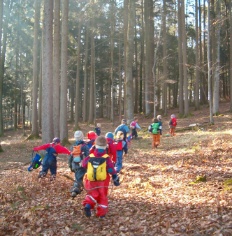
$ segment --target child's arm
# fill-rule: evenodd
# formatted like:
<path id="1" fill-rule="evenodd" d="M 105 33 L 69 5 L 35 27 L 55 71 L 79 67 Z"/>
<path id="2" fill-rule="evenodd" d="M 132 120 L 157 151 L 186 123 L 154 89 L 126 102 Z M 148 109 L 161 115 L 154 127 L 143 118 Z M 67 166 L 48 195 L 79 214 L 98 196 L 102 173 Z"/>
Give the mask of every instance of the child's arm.
<path id="1" fill-rule="evenodd" d="M 141 129 L 141 128 L 138 123 L 136 123 L 136 127 L 137 129 Z"/>
<path id="2" fill-rule="evenodd" d="M 52 145 L 49 143 L 48 143 L 40 146 L 38 146 L 33 148 L 33 151 L 36 151 L 45 150 Z"/>
<path id="3" fill-rule="evenodd" d="M 60 145 L 57 145 L 54 147 L 57 153 L 60 154 L 65 154 L 70 155 L 71 153 L 72 152 L 65 147 Z"/>

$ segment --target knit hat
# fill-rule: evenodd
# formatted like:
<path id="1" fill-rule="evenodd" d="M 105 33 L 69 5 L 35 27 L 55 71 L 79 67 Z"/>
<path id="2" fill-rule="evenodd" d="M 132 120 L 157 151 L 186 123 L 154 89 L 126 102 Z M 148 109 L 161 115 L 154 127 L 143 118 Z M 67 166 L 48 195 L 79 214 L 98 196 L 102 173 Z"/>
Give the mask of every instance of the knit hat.
<path id="1" fill-rule="evenodd" d="M 175 118 L 175 114 L 173 114 L 172 113 L 171 118 Z"/>
<path id="2" fill-rule="evenodd" d="M 103 136 L 98 136 L 95 141 L 96 150 L 97 149 L 106 149 L 107 145 L 107 141 L 105 137 Z"/>
<path id="3" fill-rule="evenodd" d="M 160 115 L 158 115 L 157 118 L 158 120 L 162 120 L 162 116 Z"/>
<path id="4" fill-rule="evenodd" d="M 74 136 L 75 140 L 78 141 L 83 140 L 84 137 L 83 132 L 78 130 L 79 131 L 75 131 Z"/>
<path id="5" fill-rule="evenodd" d="M 105 136 L 107 138 L 114 139 L 114 134 L 111 132 L 107 132 Z"/>
<path id="6" fill-rule="evenodd" d="M 60 139 L 57 137 L 56 136 L 53 140 L 53 143 L 60 143 Z"/>

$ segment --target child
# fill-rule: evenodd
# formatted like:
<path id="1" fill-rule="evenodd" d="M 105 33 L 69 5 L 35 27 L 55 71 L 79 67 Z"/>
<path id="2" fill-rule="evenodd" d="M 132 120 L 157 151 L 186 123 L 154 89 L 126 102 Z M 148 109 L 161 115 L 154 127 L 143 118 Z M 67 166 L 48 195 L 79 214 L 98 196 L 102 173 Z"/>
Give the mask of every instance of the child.
<path id="1" fill-rule="evenodd" d="M 113 133 L 109 132 L 107 133 L 106 133 L 105 137 L 107 141 L 107 145 L 106 152 L 110 157 L 113 163 L 115 164 L 117 156 L 116 150 L 116 146 L 114 144 L 114 137 Z M 95 149 L 96 149 L 96 145 L 93 145 L 90 150 L 90 153 L 94 153 Z"/>
<path id="2" fill-rule="evenodd" d="M 172 113 L 171 118 L 169 122 L 170 134 L 171 136 L 175 136 L 175 131 L 177 124 L 177 120 L 175 115 L 173 114 Z"/>
<path id="3" fill-rule="evenodd" d="M 116 163 L 117 156 L 116 147 L 114 144 L 114 134 L 111 132 L 107 132 L 105 136 L 106 140 L 107 140 L 108 148 L 108 155 L 110 156 L 113 163 Z"/>
<path id="4" fill-rule="evenodd" d="M 138 137 L 137 130 L 138 129 L 142 130 L 141 129 L 141 128 L 138 123 L 138 118 L 136 117 L 134 117 L 134 120 L 130 123 L 130 127 L 132 131 L 132 138 L 136 138 L 135 139 Z"/>
<path id="5" fill-rule="evenodd" d="M 94 131 L 89 131 L 87 134 L 88 141 L 87 144 L 89 148 L 90 150 L 91 148 L 94 144 L 95 140 L 98 136 L 97 135 Z"/>
<path id="6" fill-rule="evenodd" d="M 115 134 L 116 136 L 118 131 L 122 131 L 124 135 L 123 139 L 125 140 L 123 141 L 126 141 L 127 135 L 127 133 L 131 132 L 130 131 L 127 125 L 126 124 L 126 120 L 124 119 L 122 119 L 121 123 L 115 130 L 114 134 Z"/>
<path id="7" fill-rule="evenodd" d="M 69 166 L 72 172 L 73 171 L 75 174 L 75 181 L 73 186 L 71 190 L 71 195 L 73 198 L 77 196 L 76 195 L 81 193 L 83 184 L 82 185 L 83 179 L 83 177 L 85 173 L 85 169 L 81 167 L 81 161 L 86 157 L 89 155 L 89 148 L 85 142 L 83 141 L 84 137 L 82 131 L 76 131 L 74 134 L 75 143 L 71 146 L 71 154 L 69 158 Z"/>
<path id="8" fill-rule="evenodd" d="M 98 122 L 95 128 L 95 132 L 99 137 L 101 134 L 101 124 L 99 123 Z"/>
<path id="9" fill-rule="evenodd" d="M 159 144 L 160 133 L 159 128 L 159 124 L 158 119 L 154 118 L 153 121 L 153 123 L 149 126 L 148 130 L 152 135 L 152 148 L 157 148 Z"/>
<path id="10" fill-rule="evenodd" d="M 160 140 L 162 133 L 162 116 L 160 115 L 158 115 L 157 118 L 159 124 L 159 128 L 158 141 L 158 146 L 160 144 Z"/>
<path id="11" fill-rule="evenodd" d="M 91 214 L 91 209 L 95 209 L 94 208 L 97 203 L 97 210 L 96 215 L 101 218 L 105 217 L 108 210 L 108 189 L 110 181 L 110 176 L 111 174 L 115 186 L 119 186 L 119 179 L 114 168 L 114 166 L 110 158 L 106 153 L 107 142 L 105 137 L 99 136 L 96 140 L 96 148 L 93 153 L 83 160 L 82 164 L 83 168 L 87 169 L 87 172 L 84 177 L 84 186 L 87 192 L 87 193 L 83 202 L 85 216 L 90 218 Z M 97 166 L 103 171 L 99 172 Z M 95 164 L 95 168 L 93 168 L 93 163 Z"/>
<path id="12" fill-rule="evenodd" d="M 117 153 L 117 157 L 115 165 L 115 169 L 117 172 L 118 173 L 120 172 L 122 168 L 123 156 L 124 152 L 126 155 L 128 151 L 127 142 L 123 140 L 124 135 L 122 131 L 118 131 L 117 134 L 116 140 L 115 142 Z"/>
<path id="13" fill-rule="evenodd" d="M 49 143 L 39 146 L 33 148 L 34 151 L 46 150 L 46 153 L 42 163 L 42 169 L 39 174 L 38 178 L 41 178 L 46 176 L 49 169 L 50 169 L 51 175 L 51 180 L 54 180 L 56 176 L 57 172 L 57 158 L 56 158 L 58 154 L 65 154 L 70 155 L 71 152 L 65 147 L 60 144 L 60 139 L 56 137 L 55 137 L 52 142 L 53 143 Z"/>

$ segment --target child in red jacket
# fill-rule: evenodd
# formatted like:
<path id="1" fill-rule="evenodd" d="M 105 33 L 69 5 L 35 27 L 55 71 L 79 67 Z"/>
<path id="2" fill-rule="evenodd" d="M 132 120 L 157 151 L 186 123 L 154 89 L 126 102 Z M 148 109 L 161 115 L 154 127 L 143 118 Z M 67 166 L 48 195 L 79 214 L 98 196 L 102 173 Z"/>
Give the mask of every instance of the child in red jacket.
<path id="1" fill-rule="evenodd" d="M 110 175 L 112 175 L 113 181 L 115 186 L 119 186 L 119 179 L 117 175 L 110 157 L 106 152 L 107 142 L 105 137 L 101 136 L 96 138 L 95 144 L 96 148 L 93 153 L 84 159 L 82 163 L 82 167 L 88 169 L 84 177 L 84 181 L 83 181 L 85 189 L 87 193 L 83 202 L 85 216 L 90 218 L 91 214 L 91 210 L 97 205 L 97 211 L 96 215 L 101 218 L 105 217 L 108 210 L 108 189 L 110 181 Z"/>
<path id="2" fill-rule="evenodd" d="M 55 179 L 57 172 L 57 158 L 56 158 L 58 154 L 65 154 L 70 155 L 71 153 L 68 149 L 60 144 L 60 139 L 56 137 L 55 137 L 52 142 L 53 143 L 49 143 L 39 146 L 33 148 L 34 151 L 46 150 L 46 153 L 42 163 L 42 169 L 39 174 L 38 178 L 41 178 L 46 176 L 48 171 L 49 169 L 51 173 L 51 180 Z"/>
<path id="3" fill-rule="evenodd" d="M 169 122 L 170 134 L 171 136 L 175 136 L 175 131 L 177 124 L 177 120 L 175 115 L 173 114 L 172 113 L 171 118 Z"/>

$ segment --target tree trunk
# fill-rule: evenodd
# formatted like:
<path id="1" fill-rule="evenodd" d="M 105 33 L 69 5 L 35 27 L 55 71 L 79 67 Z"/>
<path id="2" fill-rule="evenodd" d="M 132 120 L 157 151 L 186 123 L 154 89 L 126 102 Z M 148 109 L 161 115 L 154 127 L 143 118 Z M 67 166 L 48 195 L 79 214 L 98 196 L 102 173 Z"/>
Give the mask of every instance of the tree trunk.
<path id="1" fill-rule="evenodd" d="M 219 100 L 220 98 L 219 93 L 219 89 L 220 71 L 220 35 L 221 13 L 221 9 L 220 11 L 221 5 L 220 7 L 221 2 L 222 1 L 218 0 L 216 4 L 216 10 L 217 14 L 216 21 L 214 25 L 215 29 L 216 27 L 215 34 L 215 43 L 215 65 L 214 81 L 213 92 L 213 114 L 217 115 L 219 112 Z"/>
<path id="2" fill-rule="evenodd" d="M 91 21 L 91 56 L 91 64 L 90 68 L 91 72 L 90 77 L 90 84 L 89 101 L 90 101 L 89 106 L 89 117 L 88 122 L 89 124 L 93 124 L 94 122 L 94 115 L 96 107 L 96 101 L 94 100 L 95 96 L 94 97 L 95 89 L 95 83 L 94 85 L 95 77 L 95 69 L 94 71 L 95 63 L 95 46 L 94 37 L 94 33 L 93 28 L 94 30 L 94 23 L 92 18 Z"/>
<path id="3" fill-rule="evenodd" d="M 162 23 L 163 43 L 163 75 L 162 98 L 162 106 L 165 117 L 167 114 L 167 82 L 166 84 L 167 76 L 167 69 L 168 71 L 167 64 L 167 40 L 166 23 L 166 0 L 164 0 L 163 3 Z"/>
<path id="4" fill-rule="evenodd" d="M 62 0 L 62 25 L 61 46 L 61 84 L 60 113 L 60 137 L 63 143 L 67 141 L 68 141 L 68 135 L 67 116 L 67 87 L 68 83 L 67 72 L 67 64 L 68 56 L 67 58 L 68 42 L 68 20 L 69 4 L 69 0 Z"/>
<path id="5" fill-rule="evenodd" d="M 53 66 L 52 62 L 53 56 L 52 58 L 53 52 L 53 16 L 53 0 L 46 0 L 44 3 L 44 36 L 43 59 L 43 69 L 42 92 L 42 139 L 43 143 L 46 143 L 51 141 L 53 137 L 53 116 L 52 112 L 53 102 L 53 93 L 52 95 L 53 89 Z"/>
<path id="6" fill-rule="evenodd" d="M 81 107 L 80 104 L 81 104 L 80 87 L 80 76 L 81 58 L 81 34 L 82 24 L 82 20 L 80 20 L 78 26 L 78 31 L 77 48 L 77 60 L 76 77 L 76 87 L 75 92 L 76 90 L 75 101 L 75 130 L 77 130 L 79 126 L 78 123 L 79 123 L 79 119 Z"/>
<path id="7" fill-rule="evenodd" d="M 133 87 L 131 86 L 133 82 L 132 71 L 133 67 L 133 63 L 134 41 L 134 35 L 135 15 L 135 0 L 129 0 L 129 8 L 128 27 L 127 41 L 126 48 L 126 66 L 127 64 L 126 71 L 126 84 L 125 82 L 126 88 L 126 106 L 127 108 L 125 112 L 126 112 L 126 117 L 128 120 L 128 122 L 132 121 L 133 117 Z"/>
<path id="8" fill-rule="evenodd" d="M 85 39 L 85 43 L 84 64 L 84 91 L 83 108 L 83 121 L 85 122 L 87 121 L 88 113 L 87 106 L 89 102 L 88 97 L 88 66 L 89 44 L 89 32 L 88 23 L 86 26 Z"/>
<path id="9" fill-rule="evenodd" d="M 199 86 L 200 70 L 200 66 L 199 49 L 199 33 L 198 20 L 199 22 L 198 15 L 198 0 L 195 0 L 195 17 L 196 27 L 195 25 L 196 33 L 196 45 L 195 49 L 196 61 L 195 73 L 196 75 L 195 86 L 194 93 L 195 109 L 199 110 L 198 109 L 200 108 L 199 103 Z"/>
<path id="10" fill-rule="evenodd" d="M 53 114 L 54 130 L 54 134 L 55 138 L 60 136 L 60 68 L 61 64 L 60 57 L 61 54 L 60 49 L 61 44 L 60 43 L 60 0 L 54 0 L 54 27 L 53 48 Z"/>
<path id="11" fill-rule="evenodd" d="M 229 2 L 229 12 L 230 28 L 230 61 L 229 65 L 230 64 L 229 68 L 230 68 L 229 72 L 231 73 L 229 73 L 230 79 L 230 112 L 232 112 L 232 3 L 230 0 Z"/>
<path id="12" fill-rule="evenodd" d="M 3 56 L 4 56 L 1 50 L 2 46 L 2 38 L 3 20 L 3 0 L 0 0 L 0 136 L 3 136 L 4 132 L 3 121 L 3 111 L 2 106 L 3 88 L 3 83 L 4 73 Z"/>
<path id="13" fill-rule="evenodd" d="M 178 60 L 179 66 L 179 111 L 180 115 L 183 115 L 184 113 L 184 98 L 183 93 L 184 95 L 183 86 L 183 62 L 182 39 L 182 33 L 183 35 L 182 28 L 182 19 L 181 2 L 183 0 L 178 0 L 178 36 L 179 34 L 178 43 L 178 56 L 179 62 Z"/>
<path id="14" fill-rule="evenodd" d="M 210 123 L 214 124 L 213 118 L 212 101 L 213 103 L 212 96 L 212 89 L 211 72 L 212 72 L 211 65 L 211 44 L 210 46 L 211 40 L 210 42 L 211 34 L 211 16 L 210 18 L 211 13 L 211 9 L 210 0 L 208 0 L 208 28 L 207 33 L 208 31 L 207 50 L 207 56 L 208 74 L 208 97 L 209 101 L 210 115 Z"/>
<path id="15" fill-rule="evenodd" d="M 184 1 L 186 0 L 182 0 L 182 8 L 181 6 L 182 14 L 182 33 L 182 48 L 183 54 L 182 52 L 183 58 L 183 77 L 184 95 L 184 115 L 187 116 L 189 115 L 189 108 L 188 91 L 188 85 L 187 68 L 187 48 L 186 50 L 187 45 L 186 38 L 185 13 L 185 6 Z"/>
<path id="16" fill-rule="evenodd" d="M 33 85 L 32 104 L 32 130 L 31 135 L 34 136 L 39 136 L 38 123 L 38 109 L 37 105 L 38 101 L 38 70 L 39 72 L 38 64 L 39 66 L 38 61 L 39 57 L 38 56 L 39 52 L 38 41 L 39 24 L 40 16 L 40 0 L 35 0 L 34 4 L 35 8 L 34 27 L 34 33 L 33 52 Z"/>

